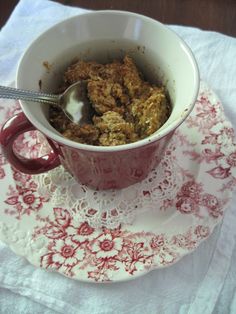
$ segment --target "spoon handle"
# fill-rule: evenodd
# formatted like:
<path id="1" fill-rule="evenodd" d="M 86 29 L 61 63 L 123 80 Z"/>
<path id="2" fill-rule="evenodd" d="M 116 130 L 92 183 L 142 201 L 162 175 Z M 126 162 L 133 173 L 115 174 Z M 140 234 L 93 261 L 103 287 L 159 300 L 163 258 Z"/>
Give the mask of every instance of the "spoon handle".
<path id="1" fill-rule="evenodd" d="M 25 100 L 38 102 L 43 103 L 51 104 L 55 105 L 59 105 L 60 96 L 56 95 L 43 93 L 39 92 L 24 90 L 19 89 L 10 87 L 0 86 L 0 98 L 9 99 Z"/>

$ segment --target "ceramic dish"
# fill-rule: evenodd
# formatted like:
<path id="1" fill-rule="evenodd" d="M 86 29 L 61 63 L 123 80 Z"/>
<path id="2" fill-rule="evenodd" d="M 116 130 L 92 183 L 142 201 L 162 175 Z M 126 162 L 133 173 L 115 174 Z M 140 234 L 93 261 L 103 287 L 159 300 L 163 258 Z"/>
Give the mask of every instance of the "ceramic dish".
<path id="1" fill-rule="evenodd" d="M 33 265 L 57 272 L 77 280 L 91 282 L 114 282 L 132 279 L 145 274 L 151 270 L 158 269 L 172 265 L 184 256 L 197 248 L 199 244 L 211 234 L 214 228 L 221 220 L 229 202 L 236 184 L 236 147 L 232 125 L 225 117 L 221 103 L 216 96 L 206 85 L 202 83 L 195 109 L 174 135 L 163 158 L 167 160 L 171 155 L 183 179 L 175 196 L 159 199 L 160 187 L 155 184 L 155 168 L 141 187 L 145 187 L 142 192 L 143 198 L 150 208 L 144 213 L 137 214 L 132 224 L 122 224 L 118 227 L 113 229 L 92 227 L 86 220 L 80 220 L 71 214 L 70 209 L 65 206 L 55 207 L 51 199 L 39 194 L 37 176 L 25 175 L 11 168 L 9 164 L 1 156 L 1 181 L 0 212 L 1 216 L 0 229 L 0 239 L 6 243 L 15 253 L 25 257 Z M 31 158 L 37 156 L 42 143 L 37 143 L 35 133 L 31 132 L 21 137 L 16 144 L 16 150 L 24 151 L 29 154 Z M 17 105 L 7 107 L 1 106 L 1 122 L 19 109 Z"/>

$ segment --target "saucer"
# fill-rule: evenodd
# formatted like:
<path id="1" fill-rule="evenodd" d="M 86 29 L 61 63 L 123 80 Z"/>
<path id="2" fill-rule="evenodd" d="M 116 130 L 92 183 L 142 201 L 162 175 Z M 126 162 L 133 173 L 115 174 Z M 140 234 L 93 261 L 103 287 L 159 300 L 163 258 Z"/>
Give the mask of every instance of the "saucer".
<path id="1" fill-rule="evenodd" d="M 129 280 L 145 274 L 150 271 L 172 265 L 187 254 L 192 252 L 212 233 L 215 226 L 220 222 L 229 203 L 236 184 L 236 147 L 232 125 L 225 116 L 222 106 L 216 94 L 202 81 L 200 91 L 194 109 L 189 117 L 176 131 L 167 149 L 162 161 L 163 180 L 156 181 L 161 171 L 155 168 L 147 179 L 138 186 L 139 200 L 135 206 L 141 210 L 133 209 L 136 213 L 131 223 L 123 223 L 113 228 L 106 226 L 97 229 L 84 215 L 82 219 L 72 213 L 74 209 L 56 204 L 52 200 L 54 194 L 44 194 L 39 191 L 39 176 L 25 175 L 12 168 L 0 154 L 0 181 L 1 185 L 0 206 L 1 217 L 0 226 L 0 239 L 4 242 L 17 254 L 23 256 L 35 266 L 60 273 L 71 278 L 88 282 L 113 282 Z M 36 132 L 29 132 L 20 136 L 15 145 L 15 149 L 30 157 L 36 157 L 42 145 Z M 20 110 L 18 104 L 13 102 L 0 102 L 0 115 L 1 123 Z M 122 198 L 127 202 L 137 189 L 136 185 L 128 189 L 129 193 L 122 192 Z M 169 194 L 171 178 L 176 177 L 181 178 Z"/>

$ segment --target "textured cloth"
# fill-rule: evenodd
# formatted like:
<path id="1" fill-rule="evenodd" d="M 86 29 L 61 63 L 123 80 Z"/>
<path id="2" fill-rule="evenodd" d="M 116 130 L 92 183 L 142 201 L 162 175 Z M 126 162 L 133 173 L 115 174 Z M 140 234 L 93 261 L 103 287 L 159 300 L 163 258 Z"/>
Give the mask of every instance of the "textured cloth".
<path id="1" fill-rule="evenodd" d="M 31 314 L 42 313 L 46 314 L 61 313 L 79 314 L 104 313 L 124 313 L 140 314 L 145 312 L 150 314 L 161 313 L 191 313 L 195 314 L 222 313 L 236 313 L 236 248 L 235 243 L 236 227 L 236 192 L 221 225 L 216 228 L 214 232 L 194 253 L 187 256 L 171 267 L 151 272 L 145 276 L 131 281 L 106 285 L 82 283 L 62 276 L 56 273 L 49 273 L 42 269 L 36 269 L 24 259 L 15 255 L 7 246 L 0 242 L 0 313 L 8 314 L 17 313 Z M 13 84 L 19 59 L 26 48 L 35 37 L 55 23 L 74 15 L 85 12 L 84 10 L 69 7 L 45 0 L 21 0 L 15 9 L 9 20 L 0 33 L 0 85 L 6 85 Z M 189 44 L 197 59 L 202 79 L 207 82 L 218 95 L 224 106 L 226 114 L 236 128 L 236 80 L 236 39 L 218 33 L 203 31 L 193 28 L 177 26 L 169 26 L 174 30 Z"/>

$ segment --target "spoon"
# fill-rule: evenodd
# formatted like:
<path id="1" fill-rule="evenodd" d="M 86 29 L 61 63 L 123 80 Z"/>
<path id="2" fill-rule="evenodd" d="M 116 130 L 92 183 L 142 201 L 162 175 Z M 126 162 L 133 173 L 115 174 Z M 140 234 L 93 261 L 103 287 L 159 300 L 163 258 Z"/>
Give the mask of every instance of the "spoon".
<path id="1" fill-rule="evenodd" d="M 78 81 L 70 86 L 61 94 L 57 95 L 53 94 L 49 94 L 38 92 L 2 86 L 0 86 L 0 98 L 9 99 L 13 99 L 31 101 L 53 105 L 59 107 L 72 122 L 82 124 L 88 123 L 91 121 L 92 109 L 87 96 L 87 85 L 86 81 Z"/>

